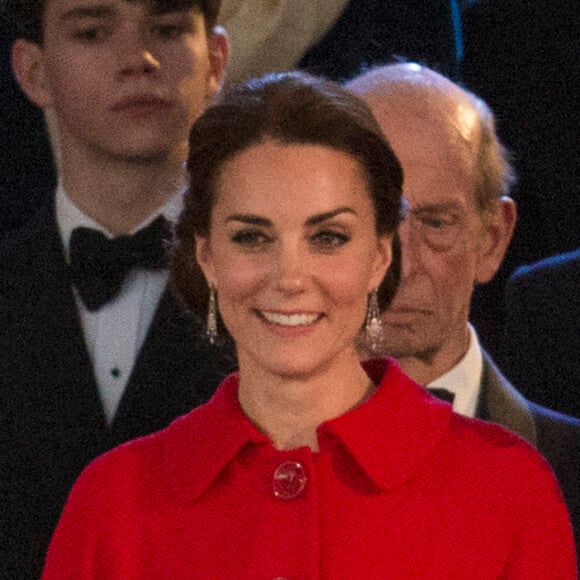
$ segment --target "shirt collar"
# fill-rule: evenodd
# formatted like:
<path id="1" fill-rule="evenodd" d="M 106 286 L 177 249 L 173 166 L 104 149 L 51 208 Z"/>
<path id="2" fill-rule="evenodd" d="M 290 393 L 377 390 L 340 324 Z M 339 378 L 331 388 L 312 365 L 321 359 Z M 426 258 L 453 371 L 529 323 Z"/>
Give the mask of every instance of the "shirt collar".
<path id="1" fill-rule="evenodd" d="M 414 473 L 438 444 L 447 430 L 451 416 L 450 406 L 431 396 L 403 373 L 394 361 L 379 359 L 365 363 L 365 369 L 377 386 L 375 394 L 357 408 L 320 426 L 318 432 L 322 452 L 333 449 L 337 444 L 353 458 L 378 489 L 384 489 L 399 486 Z M 238 377 L 236 373 L 226 379 L 210 401 L 173 423 L 164 433 L 164 460 L 166 473 L 176 497 L 186 502 L 195 500 L 208 488 L 232 459 L 247 445 L 271 444 L 268 438 L 257 429 L 242 412 L 237 395 Z"/>
<path id="2" fill-rule="evenodd" d="M 446 389 L 455 395 L 453 406 L 454 411 L 465 416 L 475 417 L 483 370 L 483 357 L 477 334 L 474 328 L 468 324 L 470 337 L 468 350 L 461 360 L 451 369 L 439 377 L 428 383 L 427 388 L 437 387 Z"/>
<path id="3" fill-rule="evenodd" d="M 56 191 L 55 203 L 56 221 L 67 259 L 68 255 L 70 239 L 74 229 L 81 227 L 93 229 L 103 233 L 107 238 L 112 238 L 115 236 L 103 226 L 82 211 L 69 197 L 60 182 Z M 183 196 L 184 190 L 180 190 L 174 195 L 163 205 L 136 227 L 135 227 L 131 233 L 138 231 L 151 223 L 159 216 L 163 216 L 172 223 L 176 222 L 179 216 L 183 206 Z"/>

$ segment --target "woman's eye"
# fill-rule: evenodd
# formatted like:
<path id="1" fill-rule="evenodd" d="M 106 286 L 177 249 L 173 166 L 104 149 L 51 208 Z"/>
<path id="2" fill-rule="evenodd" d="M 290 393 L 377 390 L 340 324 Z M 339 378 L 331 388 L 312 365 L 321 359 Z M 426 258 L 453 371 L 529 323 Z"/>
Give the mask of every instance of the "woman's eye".
<path id="1" fill-rule="evenodd" d="M 346 243 L 350 240 L 349 236 L 343 233 L 331 231 L 324 231 L 317 233 L 314 237 L 314 242 L 317 247 L 324 249 L 334 249 L 340 247 Z"/>
<path id="2" fill-rule="evenodd" d="M 247 248 L 258 248 L 267 245 L 271 241 L 270 238 L 260 231 L 248 230 L 244 230 L 233 234 L 231 238 L 234 243 Z"/>

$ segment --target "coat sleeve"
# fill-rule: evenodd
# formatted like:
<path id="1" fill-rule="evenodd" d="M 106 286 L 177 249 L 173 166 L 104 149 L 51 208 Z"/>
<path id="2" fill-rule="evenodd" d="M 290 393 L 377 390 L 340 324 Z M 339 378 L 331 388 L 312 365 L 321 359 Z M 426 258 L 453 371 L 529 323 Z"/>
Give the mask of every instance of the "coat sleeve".
<path id="1" fill-rule="evenodd" d="M 530 448 L 518 468 L 519 477 L 515 496 L 515 515 L 517 524 L 510 555 L 502 578 L 513 580 L 524 578 L 541 580 L 553 579 L 572 580 L 577 578 L 577 566 L 573 535 L 569 515 L 554 475 L 546 461 Z"/>
<path id="2" fill-rule="evenodd" d="M 42 576 L 43 580 L 100 580 L 107 578 L 132 579 L 138 569 L 136 560 L 138 553 L 136 543 L 139 537 L 140 517 L 136 512 L 137 470 L 123 449 L 119 448 L 113 452 L 97 459 L 84 470 L 72 489 L 49 547 Z"/>

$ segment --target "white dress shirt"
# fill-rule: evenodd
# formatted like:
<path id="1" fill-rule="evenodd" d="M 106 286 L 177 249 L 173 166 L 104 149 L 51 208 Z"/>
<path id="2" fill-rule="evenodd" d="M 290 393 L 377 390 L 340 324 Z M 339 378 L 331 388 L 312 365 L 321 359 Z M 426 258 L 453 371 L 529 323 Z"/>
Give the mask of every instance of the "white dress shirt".
<path id="1" fill-rule="evenodd" d="M 470 340 L 467 352 L 457 365 L 444 374 L 428 384 L 426 388 L 442 388 L 446 389 L 454 394 L 453 410 L 459 414 L 469 417 L 475 417 L 479 395 L 483 368 L 483 358 L 477 334 L 474 328 L 469 324 Z"/>
<path id="2" fill-rule="evenodd" d="M 107 424 L 111 425 L 140 350 L 144 342 L 158 304 L 167 284 L 168 276 L 167 270 L 160 271 L 136 270 L 129 272 L 118 295 L 104 306 L 92 312 L 86 308 L 73 286 L 73 292 L 78 310 L 88 352 L 93 365 L 94 373 Z M 68 197 L 60 184 L 56 193 L 56 219 L 65 251 L 65 257 L 68 262 L 70 238 L 74 229 L 80 227 L 92 228 L 101 232 L 109 238 L 115 237 L 103 227 L 81 211 Z M 182 192 L 178 193 L 162 207 L 136 228 L 133 233 L 145 227 L 160 215 L 175 223 L 182 207 Z"/>

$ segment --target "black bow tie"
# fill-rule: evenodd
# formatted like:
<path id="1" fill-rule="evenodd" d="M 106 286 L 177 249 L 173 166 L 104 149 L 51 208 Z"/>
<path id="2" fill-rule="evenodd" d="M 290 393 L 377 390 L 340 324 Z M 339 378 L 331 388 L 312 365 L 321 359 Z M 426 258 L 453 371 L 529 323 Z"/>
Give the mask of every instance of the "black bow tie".
<path id="1" fill-rule="evenodd" d="M 97 310 L 116 296 L 120 289 L 126 275 L 131 269 L 138 268 L 153 270 L 166 267 L 168 261 L 165 242 L 170 239 L 171 229 L 166 219 L 160 216 L 148 226 L 133 235 L 124 235 L 110 239 L 100 232 L 87 228 L 76 228 L 72 233 L 70 241 L 70 264 L 69 268 L 71 279 L 87 309 L 91 311 Z"/>
<path id="2" fill-rule="evenodd" d="M 436 396 L 438 398 L 451 404 L 453 404 L 455 396 L 455 393 L 449 391 L 449 390 L 442 388 L 428 388 L 429 392 Z"/>

